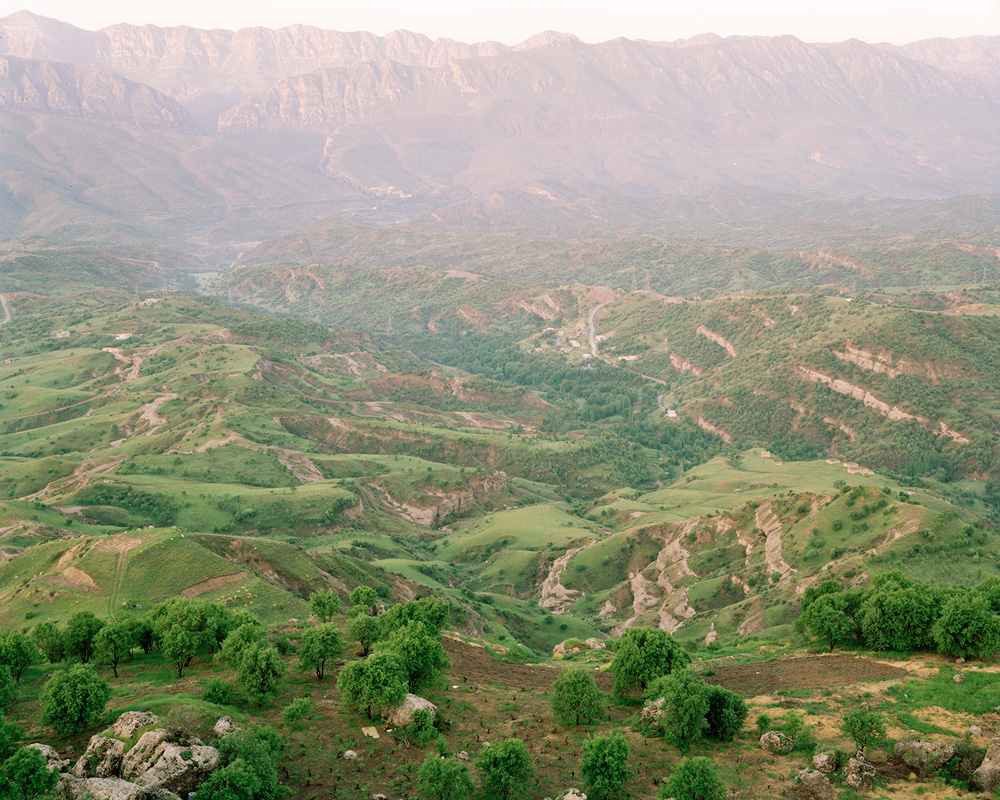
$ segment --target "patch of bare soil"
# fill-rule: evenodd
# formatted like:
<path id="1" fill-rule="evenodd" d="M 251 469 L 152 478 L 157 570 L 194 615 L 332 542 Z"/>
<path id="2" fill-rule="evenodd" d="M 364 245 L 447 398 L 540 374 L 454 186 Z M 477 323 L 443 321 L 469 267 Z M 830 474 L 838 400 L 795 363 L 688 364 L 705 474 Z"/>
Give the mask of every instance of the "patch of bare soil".
<path id="1" fill-rule="evenodd" d="M 783 659 L 749 665 L 717 666 L 715 675 L 705 679 L 710 683 L 724 686 L 746 697 L 751 697 L 795 688 L 834 687 L 905 678 L 910 674 L 907 670 L 881 662 L 849 655 L 835 654 Z M 455 684 L 469 684 L 482 686 L 499 685 L 532 691 L 549 692 L 560 671 L 558 667 L 546 665 L 514 664 L 498 661 L 483 647 L 445 636 L 443 643 L 452 665 L 448 680 Z M 610 673 L 597 673 L 595 677 L 602 690 L 611 692 L 614 680 Z"/>
<path id="2" fill-rule="evenodd" d="M 910 674 L 902 668 L 880 662 L 853 656 L 835 654 L 784 659 L 748 665 L 720 666 L 716 668 L 716 674 L 706 679 L 708 683 L 724 686 L 746 697 L 751 697 L 794 688 L 847 686 L 855 684 L 905 678 Z"/>
<path id="3" fill-rule="evenodd" d="M 219 576 L 197 583 L 182 590 L 178 593 L 182 597 L 189 598 L 198 596 L 205 593 L 239 581 L 246 577 L 247 573 L 243 572 L 237 572 L 229 575 Z"/>

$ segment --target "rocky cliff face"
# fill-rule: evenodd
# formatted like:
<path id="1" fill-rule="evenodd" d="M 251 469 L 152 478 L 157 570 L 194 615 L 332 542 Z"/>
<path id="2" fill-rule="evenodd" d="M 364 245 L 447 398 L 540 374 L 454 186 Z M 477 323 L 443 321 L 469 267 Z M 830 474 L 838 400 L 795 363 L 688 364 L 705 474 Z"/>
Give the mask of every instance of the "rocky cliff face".
<path id="1" fill-rule="evenodd" d="M 219 118 L 219 135 L 264 147 L 283 135 L 301 159 L 304 135 L 312 137 L 308 159 L 331 174 L 381 193 L 397 187 L 413 193 L 439 184 L 456 184 L 483 195 L 536 181 L 557 180 L 586 191 L 615 185 L 638 193 L 679 191 L 693 184 L 743 183 L 793 191 L 807 189 L 843 194 L 935 195 L 946 186 L 992 193 L 1000 184 L 1000 160 L 988 161 L 1000 153 L 1000 138 L 996 133 L 998 89 L 987 82 L 947 72 L 891 49 L 852 41 L 830 46 L 809 45 L 791 37 L 734 39 L 676 48 L 619 39 L 596 46 L 565 39 L 530 50 L 427 67 L 380 60 L 282 79 L 268 91 L 245 100 Z"/>
<path id="2" fill-rule="evenodd" d="M 81 117 L 131 125 L 142 128 L 160 129 L 193 134 L 199 133 L 199 126 L 182 106 L 148 86 L 126 80 L 111 72 L 82 68 L 69 64 L 38 61 L 7 56 L 0 58 L 0 107 L 23 112 L 38 112 L 60 116 Z"/>
<path id="3" fill-rule="evenodd" d="M 169 28 L 120 24 L 90 32 L 68 24 L 22 11 L 0 19 L 0 53 L 25 58 L 68 62 L 80 66 L 112 71 L 129 79 L 145 83 L 184 103 L 206 128 L 211 129 L 218 114 L 248 96 L 264 91 L 285 77 L 367 61 L 389 60 L 406 65 L 441 65 L 454 60 L 496 55 L 511 49 L 498 41 L 468 44 L 446 39 L 433 40 L 407 31 L 397 31 L 382 37 L 366 32 L 337 32 L 304 25 L 294 25 L 279 29 L 201 30 L 184 26 Z"/>

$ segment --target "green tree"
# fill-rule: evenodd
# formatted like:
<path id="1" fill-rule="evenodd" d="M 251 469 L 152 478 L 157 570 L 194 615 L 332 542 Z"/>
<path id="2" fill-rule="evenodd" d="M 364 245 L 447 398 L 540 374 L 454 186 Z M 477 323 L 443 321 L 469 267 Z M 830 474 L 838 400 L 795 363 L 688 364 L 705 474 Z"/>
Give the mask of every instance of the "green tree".
<path id="1" fill-rule="evenodd" d="M 282 712 L 282 717 L 285 723 L 294 728 L 300 727 L 302 720 L 308 715 L 315 713 L 315 705 L 312 700 L 306 697 L 301 697 L 295 699 L 284 708 Z"/>
<path id="2" fill-rule="evenodd" d="M 993 611 L 987 599 L 980 594 L 970 591 L 958 591 L 945 602 L 941 615 L 934 625 L 932 635 L 940 652 L 962 657 L 977 657 L 990 658 L 1000 651 L 1000 620 Z"/>
<path id="3" fill-rule="evenodd" d="M 85 664 L 78 664 L 66 669 L 57 671 L 45 684 L 42 697 L 42 720 L 60 733 L 71 734 L 79 732 L 96 722 L 100 717 L 111 695 L 109 684 L 100 678 L 94 668 Z"/>
<path id="4" fill-rule="evenodd" d="M 845 611 L 846 597 L 841 593 L 829 593 L 816 598 L 802 615 L 797 623 L 797 627 L 805 629 L 824 642 L 829 644 L 829 649 L 833 650 L 836 643 L 846 638 L 855 632 L 855 625 Z"/>
<path id="5" fill-rule="evenodd" d="M 618 641 L 615 656 L 609 669 L 615 678 L 614 691 L 615 696 L 623 696 L 637 689 L 644 691 L 650 682 L 688 664 L 691 658 L 670 634 L 664 631 L 647 627 L 627 629 Z"/>
<path id="6" fill-rule="evenodd" d="M 243 654 L 250 648 L 268 642 L 259 622 L 245 623 L 236 628 L 229 633 L 223 643 L 220 651 L 214 659 L 226 661 L 234 666 L 238 666 Z"/>
<path id="7" fill-rule="evenodd" d="M 717 774 L 714 766 L 710 759 L 703 757 L 684 758 L 671 775 L 662 785 L 659 794 L 660 799 L 671 798 L 678 800 L 726 800 L 726 788 Z"/>
<path id="8" fill-rule="evenodd" d="M 406 671 L 410 691 L 417 693 L 423 692 L 440 682 L 443 671 L 450 666 L 439 636 L 436 630 L 432 633 L 422 621 L 413 620 L 391 633 L 388 639 L 376 645 L 376 652 L 382 650 L 394 653 L 400 660 Z"/>
<path id="9" fill-rule="evenodd" d="M 336 626 L 328 623 L 309 629 L 301 635 L 299 654 L 301 668 L 314 670 L 319 681 L 324 677 L 327 661 L 338 659 L 344 654 L 344 643 L 340 633 Z"/>
<path id="10" fill-rule="evenodd" d="M 74 658 L 85 664 L 89 662 L 93 656 L 94 650 L 94 642 L 97 634 L 104 624 L 93 613 L 86 611 L 80 611 L 71 616 L 67 622 L 64 634 L 64 642 L 67 656 Z"/>
<path id="11" fill-rule="evenodd" d="M 188 634 L 183 639 L 186 648 L 194 650 L 190 657 L 186 658 L 185 666 L 200 652 L 214 652 L 220 645 L 219 637 L 225 638 L 227 616 L 221 608 L 205 601 L 190 598 L 174 597 L 160 603 L 153 607 L 149 618 L 162 650 L 163 646 L 163 638 L 167 631 L 174 631 L 178 628 Z"/>
<path id="12" fill-rule="evenodd" d="M 665 699 L 661 723 L 667 736 L 682 752 L 686 752 L 694 741 L 701 737 L 708 725 L 707 717 L 709 706 L 707 687 L 690 669 L 679 669 L 666 676 L 656 679 L 647 687 L 646 696 L 648 700 Z"/>
<path id="13" fill-rule="evenodd" d="M 160 648 L 168 662 L 173 663 L 177 671 L 178 678 L 182 677 L 183 669 L 190 664 L 199 651 L 202 642 L 198 635 L 184 628 L 180 624 L 176 624 L 160 632 Z"/>
<path id="14" fill-rule="evenodd" d="M 863 752 L 868 744 L 886 737 L 886 725 L 882 715 L 863 705 L 859 706 L 842 714 L 840 727 L 842 732 L 854 741 L 857 749 Z"/>
<path id="15" fill-rule="evenodd" d="M 475 763 L 480 773 L 482 794 L 485 800 L 519 800 L 527 797 L 533 783 L 534 771 L 527 748 L 520 738 L 509 738 L 484 749 Z"/>
<path id="16" fill-rule="evenodd" d="M 275 648 L 265 644 L 257 644 L 244 651 L 237 668 L 237 680 L 253 703 L 262 704 L 265 698 L 274 692 L 285 670 L 285 665 Z"/>
<path id="17" fill-rule="evenodd" d="M 117 669 L 121 660 L 127 656 L 133 646 L 132 632 L 130 626 L 126 623 L 112 620 L 103 626 L 95 638 L 95 652 L 97 657 L 101 662 L 112 666 L 115 677 L 118 677 Z"/>
<path id="18" fill-rule="evenodd" d="M 909 586 L 902 588 L 891 582 L 869 594 L 861 608 L 861 631 L 866 644 L 875 649 L 905 652 L 930 648 L 934 642 L 930 633 L 941 611 L 942 597 L 939 590 L 930 586 Z"/>
<path id="19" fill-rule="evenodd" d="M 65 657 L 65 650 L 63 632 L 56 623 L 50 621 L 39 624 L 32 632 L 32 637 L 38 647 L 50 663 L 57 663 Z"/>
<path id="20" fill-rule="evenodd" d="M 625 794 L 625 785 L 631 774 L 628 764 L 630 749 L 623 732 L 615 731 L 608 734 L 591 736 L 584 740 L 581 773 L 590 795 L 598 800 L 612 800 Z"/>
<path id="21" fill-rule="evenodd" d="M 438 598 L 427 597 L 392 606 L 385 612 L 377 617 L 382 629 L 382 638 L 386 637 L 396 630 L 414 621 L 422 622 L 427 628 L 430 633 L 439 634 L 448 620 L 450 609 L 447 602 Z"/>
<path id="22" fill-rule="evenodd" d="M 742 729 L 749 714 L 749 709 L 743 698 L 730 690 L 717 686 L 706 686 L 706 694 L 708 702 L 708 710 L 706 716 L 708 736 L 719 741 L 732 741 Z"/>
<path id="23" fill-rule="evenodd" d="M 347 664 L 341 671 L 338 677 L 337 685 L 343 699 L 347 705 L 364 711 L 368 719 L 372 719 L 373 712 L 385 710 L 397 706 L 405 697 L 408 687 L 406 670 L 398 656 L 390 652 L 381 652 L 364 659 Z"/>
<path id="24" fill-rule="evenodd" d="M 4 635 L 0 643 L 0 662 L 8 666 L 15 680 L 19 683 L 24 670 L 29 666 L 40 662 L 41 655 L 36 643 L 29 636 L 18 630 L 13 630 Z"/>
<path id="25" fill-rule="evenodd" d="M 463 800 L 473 794 L 474 786 L 467 766 L 459 760 L 442 757 L 436 754 L 429 754 L 418 770 L 418 784 L 420 793 L 424 800 Z"/>
<path id="26" fill-rule="evenodd" d="M 582 667 L 563 671 L 555 681 L 551 704 L 553 713 L 563 725 L 578 725 L 585 721 L 589 722 L 604 716 L 604 698 L 592 673 Z"/>
<path id="27" fill-rule="evenodd" d="M 12 675 L 9 667 L 5 664 L 0 664 L 0 709 L 7 709 L 14 701 L 17 695 L 17 683 Z"/>
<path id="28" fill-rule="evenodd" d="M 13 753 L 16 748 L 18 741 L 23 737 L 24 733 L 15 723 L 7 721 L 4 715 L 0 712 L 0 762 L 6 759 Z"/>
<path id="29" fill-rule="evenodd" d="M 310 597 L 310 609 L 312 614 L 321 622 L 326 623 L 330 622 L 340 606 L 340 599 L 332 589 L 313 592 Z"/>
<path id="30" fill-rule="evenodd" d="M 351 604 L 348 614 L 353 617 L 362 614 L 373 616 L 378 599 L 377 591 L 373 587 L 363 585 L 355 588 L 348 597 Z"/>
<path id="31" fill-rule="evenodd" d="M 349 618 L 347 625 L 347 634 L 350 639 L 357 641 L 362 650 L 362 655 L 367 655 L 381 636 L 382 629 L 377 618 L 362 613 Z"/>
<path id="32" fill-rule="evenodd" d="M 156 645 L 156 636 L 152 624 L 146 619 L 132 619 L 127 622 L 130 628 L 134 646 L 141 648 L 145 654 L 152 652 Z"/>
<path id="33" fill-rule="evenodd" d="M 807 587 L 802 597 L 801 604 L 801 608 L 803 612 L 807 611 L 813 602 L 821 597 L 832 594 L 838 594 L 844 592 L 842 587 L 836 580 L 826 580 L 815 586 Z"/>
<path id="34" fill-rule="evenodd" d="M 242 758 L 237 758 L 211 774 L 208 779 L 198 787 L 197 794 L 199 800 L 257 800 L 262 796 L 260 775 L 257 770 L 253 768 Z M 284 797 L 283 793 L 278 797 Z"/>
<path id="35" fill-rule="evenodd" d="M 0 769 L 0 791 L 3 797 L 20 800 L 28 800 L 53 790 L 60 779 L 58 773 L 49 771 L 45 757 L 35 748 L 21 747 L 5 761 Z"/>
<path id="36" fill-rule="evenodd" d="M 283 737 L 271 727 L 265 726 L 259 728 L 235 731 L 224 737 L 218 745 L 224 766 L 212 774 L 209 779 L 198 788 L 198 800 L 276 800 L 280 800 L 288 794 L 288 790 L 279 783 L 278 770 L 285 753 Z"/>

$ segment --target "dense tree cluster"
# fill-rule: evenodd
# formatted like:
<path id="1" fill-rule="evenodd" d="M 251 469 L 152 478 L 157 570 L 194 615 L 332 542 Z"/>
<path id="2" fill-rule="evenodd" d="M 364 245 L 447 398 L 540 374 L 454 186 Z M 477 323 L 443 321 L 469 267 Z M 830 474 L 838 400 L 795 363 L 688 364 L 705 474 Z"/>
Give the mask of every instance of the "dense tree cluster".
<path id="1" fill-rule="evenodd" d="M 644 693 L 648 703 L 663 700 L 662 713 L 659 724 L 660 729 L 680 750 L 685 751 L 697 740 L 705 736 L 720 741 L 732 741 L 742 728 L 748 715 L 748 707 L 742 697 L 726 688 L 707 684 L 689 669 L 680 668 L 651 682 Z"/>
<path id="2" fill-rule="evenodd" d="M 441 630 L 448 618 L 449 606 L 444 600 L 424 598 L 395 605 L 384 611 L 379 607 L 377 591 L 367 586 L 359 586 L 350 596 L 348 635 L 357 640 L 365 658 L 345 665 L 338 678 L 338 688 L 347 704 L 365 712 L 368 717 L 397 705 L 408 692 L 419 693 L 433 688 L 439 684 L 449 663 L 441 641 Z"/>
<path id="3" fill-rule="evenodd" d="M 876 650 L 907 652 L 919 650 L 933 650 L 959 657 L 989 657 L 1000 651 L 1000 579 L 991 578 L 973 587 L 949 586 L 916 583 L 895 571 L 876 576 L 870 587 L 845 589 L 835 581 L 826 581 L 806 591 L 802 601 L 802 613 L 797 623 L 799 630 L 810 634 L 833 649 L 837 643 L 852 640 L 858 641 Z"/>
<path id="4" fill-rule="evenodd" d="M 671 635 L 662 630 L 646 627 L 628 628 L 617 642 L 615 654 L 610 670 L 615 679 L 614 692 L 615 696 L 624 696 L 636 690 L 645 692 L 647 685 L 658 678 L 669 674 L 674 670 L 685 666 L 692 660 Z"/>

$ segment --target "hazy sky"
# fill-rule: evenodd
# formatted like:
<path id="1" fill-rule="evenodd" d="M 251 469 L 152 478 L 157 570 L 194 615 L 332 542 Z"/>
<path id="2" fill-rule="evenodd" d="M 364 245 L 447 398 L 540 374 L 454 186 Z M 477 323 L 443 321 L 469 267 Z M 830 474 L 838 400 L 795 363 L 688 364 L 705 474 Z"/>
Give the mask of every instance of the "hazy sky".
<path id="1" fill-rule="evenodd" d="M 886 41 L 901 43 L 938 36 L 1000 35 L 1000 0 L 493 0 L 243 0 L 180 0 L 140 2 L 133 0 L 36 0 L 28 4 L 0 0 L 0 17 L 22 8 L 92 30 L 116 22 L 151 23 L 163 26 L 183 24 L 205 28 L 278 27 L 299 22 L 342 31 L 367 30 L 380 34 L 402 28 L 436 37 L 444 36 L 465 41 L 493 39 L 513 44 L 545 29 L 568 31 L 591 43 L 619 37 L 671 40 L 709 31 L 721 34 L 792 34 L 808 41 L 835 41 L 853 37 L 871 42 Z"/>

